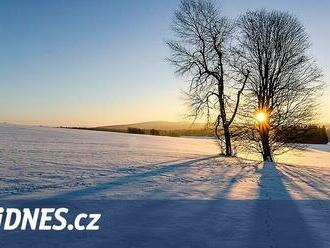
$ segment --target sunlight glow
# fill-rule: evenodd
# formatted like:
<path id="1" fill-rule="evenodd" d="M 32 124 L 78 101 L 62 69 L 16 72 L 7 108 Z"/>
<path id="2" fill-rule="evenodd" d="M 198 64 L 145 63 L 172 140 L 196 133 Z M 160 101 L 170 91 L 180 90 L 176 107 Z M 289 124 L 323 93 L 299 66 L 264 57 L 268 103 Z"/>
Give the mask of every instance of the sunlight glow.
<path id="1" fill-rule="evenodd" d="M 261 111 L 260 111 L 256 113 L 255 118 L 257 122 L 261 123 L 266 121 L 267 119 L 267 114 L 265 112 Z"/>

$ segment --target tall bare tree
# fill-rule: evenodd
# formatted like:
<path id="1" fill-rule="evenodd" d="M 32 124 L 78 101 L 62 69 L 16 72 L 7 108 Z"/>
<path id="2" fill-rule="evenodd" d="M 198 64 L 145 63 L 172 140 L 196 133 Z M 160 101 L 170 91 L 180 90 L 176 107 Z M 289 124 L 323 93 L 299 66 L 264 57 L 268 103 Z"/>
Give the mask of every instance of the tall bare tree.
<path id="1" fill-rule="evenodd" d="M 171 51 L 171 55 L 168 60 L 176 67 L 176 72 L 183 76 L 187 77 L 189 81 L 189 88 L 186 93 L 192 112 L 194 118 L 206 116 L 209 122 L 214 117 L 214 128 L 216 136 L 221 139 L 220 134 L 223 134 L 225 143 L 225 155 L 232 156 L 231 133 L 230 127 L 233 122 L 238 110 L 241 95 L 244 89 L 248 76 L 248 71 L 246 71 L 241 78 L 235 78 L 232 72 L 230 58 L 231 42 L 234 31 L 234 25 L 230 20 L 220 14 L 213 2 L 209 1 L 196 0 L 182 0 L 178 9 L 175 13 L 172 27 L 175 34 L 176 39 L 167 43 Z M 220 126 L 222 129 L 220 133 Z"/>
<path id="2" fill-rule="evenodd" d="M 240 36 L 239 41 L 238 58 L 250 69 L 250 74 L 247 85 L 250 94 L 248 105 L 254 107 L 255 123 L 255 130 L 250 137 L 256 141 L 260 146 L 264 160 L 273 160 L 273 152 L 284 146 L 288 146 L 284 141 L 284 137 L 281 137 L 283 130 L 295 126 L 299 126 L 307 124 L 312 121 L 317 109 L 317 104 L 316 97 L 322 87 L 322 83 L 320 82 L 321 72 L 315 63 L 312 57 L 308 54 L 310 46 L 309 37 L 300 21 L 295 17 L 286 12 L 261 10 L 248 12 L 242 16 L 239 21 Z"/>

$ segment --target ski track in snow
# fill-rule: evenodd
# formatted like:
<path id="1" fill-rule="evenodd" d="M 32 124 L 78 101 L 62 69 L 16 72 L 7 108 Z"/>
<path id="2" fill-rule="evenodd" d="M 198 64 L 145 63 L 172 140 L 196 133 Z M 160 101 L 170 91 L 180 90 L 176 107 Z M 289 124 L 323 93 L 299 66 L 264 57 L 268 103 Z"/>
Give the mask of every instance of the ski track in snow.
<path id="1" fill-rule="evenodd" d="M 305 151 L 292 152 L 277 158 L 276 165 L 250 159 L 218 157 L 217 145 L 210 139 L 163 137 L 62 129 L 0 124 L 0 195 L 2 199 L 69 199 L 160 200 L 223 200 L 219 214 L 211 218 L 225 223 L 236 223 L 236 229 L 241 231 L 241 236 L 232 238 L 231 228 L 219 227 L 217 235 L 226 237 L 223 242 L 231 247 L 241 247 L 242 243 L 250 247 L 330 247 L 330 200 L 330 145 L 316 145 Z M 248 226 L 253 228 L 248 232 Z M 292 240 L 297 241 L 289 245 Z"/>

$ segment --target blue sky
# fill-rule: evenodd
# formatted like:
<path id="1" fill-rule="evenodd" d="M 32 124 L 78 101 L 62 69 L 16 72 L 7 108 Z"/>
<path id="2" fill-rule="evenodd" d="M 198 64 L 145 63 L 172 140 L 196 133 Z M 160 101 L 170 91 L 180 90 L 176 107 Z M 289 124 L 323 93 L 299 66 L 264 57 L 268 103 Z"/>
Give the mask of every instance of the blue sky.
<path id="1" fill-rule="evenodd" d="M 112 0 L 104 1 L 81 0 L 57 1 L 43 0 L 0 0 L 0 121 L 29 124 L 58 125 L 73 125 L 90 126 L 154 120 L 181 120 L 184 112 L 180 91 L 185 87 L 185 82 L 173 74 L 173 68 L 164 61 L 169 51 L 164 44 L 165 40 L 171 38 L 169 27 L 173 13 L 179 2 L 175 0 L 160 1 L 152 0 Z M 325 0 L 307 1 L 224 0 L 218 1 L 226 15 L 234 17 L 248 9 L 264 8 L 286 10 L 298 16 L 305 25 L 311 37 L 313 45 L 312 52 L 325 73 L 325 81 L 329 81 L 330 69 L 330 36 L 328 29 L 330 22 L 330 2 Z M 330 123 L 330 116 L 326 110 L 330 109 L 329 88 L 323 97 L 322 120 Z"/>

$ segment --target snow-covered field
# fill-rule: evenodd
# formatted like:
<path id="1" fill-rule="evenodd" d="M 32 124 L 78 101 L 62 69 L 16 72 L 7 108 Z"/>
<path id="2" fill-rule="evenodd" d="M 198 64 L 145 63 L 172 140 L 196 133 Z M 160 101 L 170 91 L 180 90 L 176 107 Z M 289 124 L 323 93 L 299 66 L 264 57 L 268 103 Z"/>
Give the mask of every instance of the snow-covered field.
<path id="1" fill-rule="evenodd" d="M 0 124 L 0 198 L 7 201 L 23 199 L 27 201 L 41 200 L 62 202 L 69 205 L 75 202 L 93 201 L 93 208 L 111 216 L 111 230 L 94 236 L 93 241 L 105 245 L 111 244 L 115 247 L 330 247 L 330 145 L 316 145 L 305 151 L 292 152 L 277 158 L 277 166 L 250 159 L 217 157 L 218 148 L 212 140 L 208 139 L 163 137 L 62 129 Z M 83 237 L 69 237 L 72 246 L 76 245 L 87 244 Z M 1 245 L 8 239 L 17 238 L 18 233 L 1 237 Z M 45 237 L 38 235 L 33 238 L 25 236 L 19 238 L 30 242 Z M 60 237 L 46 236 L 50 240 Z"/>
<path id="2" fill-rule="evenodd" d="M 1 124 L 0 129 L 0 195 L 2 199 L 61 197 L 65 198 L 122 199 L 257 199 L 268 199 L 263 195 L 259 195 L 263 163 L 253 160 L 234 158 L 224 158 L 217 156 L 218 149 L 213 140 L 207 139 L 177 138 L 89 131 L 10 125 Z M 294 199 L 330 199 L 330 145 L 314 145 L 311 150 L 292 152 L 277 158 L 277 168 L 272 171 L 281 179 L 288 194 Z M 282 199 L 278 188 L 273 188 L 269 198 Z"/>

